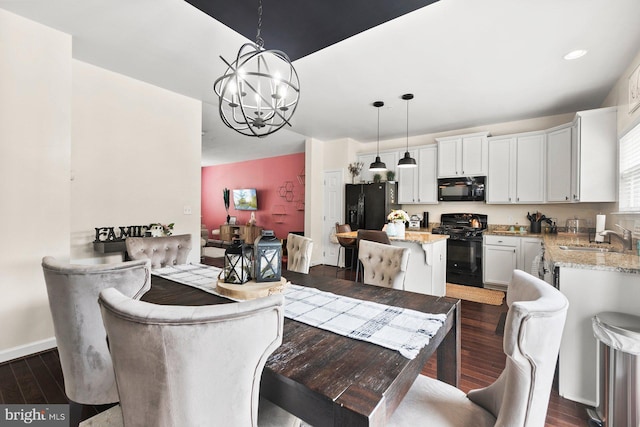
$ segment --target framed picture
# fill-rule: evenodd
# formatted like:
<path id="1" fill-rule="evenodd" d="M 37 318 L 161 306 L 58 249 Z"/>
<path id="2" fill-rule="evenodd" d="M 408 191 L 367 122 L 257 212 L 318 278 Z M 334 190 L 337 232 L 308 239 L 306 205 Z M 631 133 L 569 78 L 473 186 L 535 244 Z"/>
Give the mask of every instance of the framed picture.
<path id="1" fill-rule="evenodd" d="M 229 224 L 232 225 L 236 225 L 237 218 L 235 216 L 231 216 L 229 220 Z"/>
<path id="2" fill-rule="evenodd" d="M 638 65 L 632 73 L 629 78 L 628 86 L 629 102 L 629 113 L 631 113 L 637 109 L 640 105 L 640 65 Z"/>

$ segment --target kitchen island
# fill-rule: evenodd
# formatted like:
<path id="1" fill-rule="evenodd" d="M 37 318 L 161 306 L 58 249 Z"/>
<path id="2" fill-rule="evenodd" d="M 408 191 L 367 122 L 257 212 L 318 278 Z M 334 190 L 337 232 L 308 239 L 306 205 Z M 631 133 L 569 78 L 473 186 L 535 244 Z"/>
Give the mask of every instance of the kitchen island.
<path id="1" fill-rule="evenodd" d="M 446 296 L 446 258 L 447 250 L 446 243 L 447 235 L 435 235 L 425 231 L 415 231 L 408 229 L 405 233 L 404 238 L 390 237 L 391 245 L 408 248 L 410 252 L 404 286 L 404 290 L 436 296 Z M 357 231 L 346 233 L 338 233 L 338 237 L 356 238 Z"/>
<path id="2" fill-rule="evenodd" d="M 596 406 L 597 386 L 596 375 L 598 363 L 597 356 L 597 342 L 592 333 L 592 319 L 594 315 L 606 311 L 614 311 L 638 315 L 640 311 L 640 258 L 631 251 L 624 252 L 618 241 L 608 244 L 591 244 L 587 235 L 563 233 L 558 235 L 544 235 L 545 255 L 556 272 L 559 289 L 569 300 L 569 307 L 559 355 L 559 394 L 568 399 L 592 406 Z M 611 252 L 592 251 L 594 248 L 607 249 Z M 562 245 L 575 250 L 561 249 Z"/>

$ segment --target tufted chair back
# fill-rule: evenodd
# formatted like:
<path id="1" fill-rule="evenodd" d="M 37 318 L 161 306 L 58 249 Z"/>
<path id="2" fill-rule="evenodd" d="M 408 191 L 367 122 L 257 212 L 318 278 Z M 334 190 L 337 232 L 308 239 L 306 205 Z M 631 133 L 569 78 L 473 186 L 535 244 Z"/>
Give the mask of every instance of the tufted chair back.
<path id="1" fill-rule="evenodd" d="M 128 237 L 126 240 L 126 247 L 129 257 L 134 260 L 151 259 L 151 265 L 152 269 L 179 264 L 186 264 L 188 256 L 192 248 L 190 234 L 159 237 Z"/>
<path id="2" fill-rule="evenodd" d="M 289 233 L 287 239 L 287 270 L 308 274 L 310 265 L 313 245 L 313 239 Z"/>
<path id="3" fill-rule="evenodd" d="M 405 248 L 388 245 L 367 240 L 359 240 L 359 253 L 358 257 L 363 266 L 364 274 L 364 283 L 379 286 L 397 289 L 404 289 L 404 282 L 410 253 L 409 248 Z"/>
<path id="4" fill-rule="evenodd" d="M 43 257 L 42 265 L 64 379 L 65 393 L 70 400 L 77 403 L 92 405 L 99 405 L 117 402 L 119 400 L 110 353 L 107 346 L 106 335 L 98 305 L 98 298 L 100 291 L 106 288 L 115 288 L 129 297 L 140 298 L 150 287 L 150 264 L 148 260 L 135 261 L 113 264 L 91 265 L 76 265 L 60 263 L 54 257 Z"/>
<path id="5" fill-rule="evenodd" d="M 178 306 L 158 305 L 130 299 L 114 289 L 106 289 L 100 295 L 99 301 L 113 359 L 124 425 L 128 427 L 165 426 L 257 426 L 260 382 L 263 368 L 270 354 L 283 342 L 284 299 L 282 295 L 274 295 L 250 301 L 206 306 Z"/>

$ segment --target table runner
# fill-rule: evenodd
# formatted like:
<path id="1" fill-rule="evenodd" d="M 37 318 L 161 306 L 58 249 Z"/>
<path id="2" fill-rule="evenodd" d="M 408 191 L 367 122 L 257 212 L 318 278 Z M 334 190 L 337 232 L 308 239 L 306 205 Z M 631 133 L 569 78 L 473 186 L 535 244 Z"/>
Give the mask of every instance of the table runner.
<path id="1" fill-rule="evenodd" d="M 413 359 L 446 321 L 446 314 L 432 314 L 343 296 L 309 287 L 291 284 L 284 289 L 285 303 L 285 317 L 297 321 L 347 337 L 373 343 L 399 352 L 408 359 Z M 217 279 L 221 269 L 200 264 L 187 264 L 165 267 L 152 270 L 152 274 L 220 296 L 227 297 L 216 292 Z"/>

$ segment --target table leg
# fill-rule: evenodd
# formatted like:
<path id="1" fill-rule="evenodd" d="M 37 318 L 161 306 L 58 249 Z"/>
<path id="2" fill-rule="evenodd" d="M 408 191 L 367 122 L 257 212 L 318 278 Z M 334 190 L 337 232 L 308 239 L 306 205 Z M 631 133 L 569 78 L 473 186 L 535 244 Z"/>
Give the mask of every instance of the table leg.
<path id="1" fill-rule="evenodd" d="M 458 301 L 451 316 L 447 320 L 452 322 L 450 329 L 437 350 L 437 373 L 438 379 L 458 388 L 460 378 L 461 362 L 461 310 L 460 301 Z"/>

